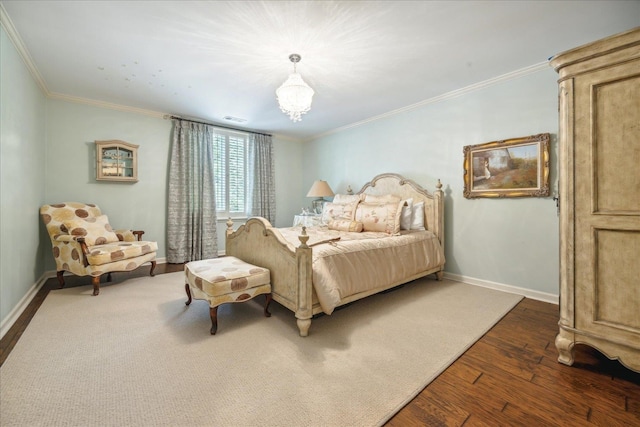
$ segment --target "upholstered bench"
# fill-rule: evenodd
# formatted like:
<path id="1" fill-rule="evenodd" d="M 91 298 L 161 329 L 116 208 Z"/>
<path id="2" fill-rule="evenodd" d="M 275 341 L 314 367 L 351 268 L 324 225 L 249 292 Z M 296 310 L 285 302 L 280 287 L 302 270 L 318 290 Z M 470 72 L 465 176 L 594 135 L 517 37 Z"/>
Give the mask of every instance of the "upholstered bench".
<path id="1" fill-rule="evenodd" d="M 226 303 L 241 302 L 247 301 L 258 295 L 265 294 L 266 298 L 264 309 L 265 316 L 270 318 L 271 314 L 268 310 L 271 299 L 270 271 L 265 268 L 258 267 L 231 256 L 190 262 L 185 265 L 185 288 L 188 298 L 185 304 L 189 305 L 193 298 L 208 301 L 210 306 L 210 314 L 212 325 L 210 332 L 215 335 L 217 328 L 217 310 L 219 305 Z"/>

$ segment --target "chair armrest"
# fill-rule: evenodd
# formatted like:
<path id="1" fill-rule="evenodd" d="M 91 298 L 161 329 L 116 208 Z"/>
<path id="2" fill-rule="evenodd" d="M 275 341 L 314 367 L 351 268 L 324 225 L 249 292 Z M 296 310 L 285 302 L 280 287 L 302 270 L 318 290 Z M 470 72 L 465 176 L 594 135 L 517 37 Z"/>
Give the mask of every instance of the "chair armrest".
<path id="1" fill-rule="evenodd" d="M 58 235 L 53 238 L 53 242 L 54 246 L 64 244 L 76 245 L 76 248 L 79 248 L 82 254 L 81 260 L 77 260 L 80 262 L 86 267 L 88 265 L 87 256 L 89 253 L 88 247 L 85 241 L 85 238 L 76 236 L 68 235 Z"/>
<path id="2" fill-rule="evenodd" d="M 87 257 L 89 254 L 88 246 L 85 242 L 85 238 L 83 237 L 77 237 L 76 239 L 79 244 L 80 244 L 82 251 L 84 255 L 83 260 L 85 267 L 88 265 Z"/>
<path id="3" fill-rule="evenodd" d="M 70 242 L 77 241 L 77 237 L 71 235 L 65 234 L 63 235 L 58 235 L 53 238 L 54 241 L 59 242 Z"/>
<path id="4" fill-rule="evenodd" d="M 54 238 L 55 242 L 77 242 L 83 249 L 83 253 L 87 253 L 86 249 L 87 245 L 85 241 L 85 238 L 80 236 L 64 235 L 59 235 Z"/>
<path id="5" fill-rule="evenodd" d="M 122 229 L 114 230 L 120 241 L 141 241 L 144 231 L 138 230 Z"/>

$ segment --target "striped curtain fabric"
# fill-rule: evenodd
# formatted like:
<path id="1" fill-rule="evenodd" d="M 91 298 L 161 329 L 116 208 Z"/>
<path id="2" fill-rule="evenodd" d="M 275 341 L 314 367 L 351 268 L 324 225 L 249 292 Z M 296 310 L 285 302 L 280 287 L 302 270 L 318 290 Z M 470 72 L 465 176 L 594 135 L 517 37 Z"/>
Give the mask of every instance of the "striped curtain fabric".
<path id="1" fill-rule="evenodd" d="M 275 179 L 272 137 L 270 135 L 256 134 L 251 133 L 249 138 L 248 167 L 248 173 L 249 177 L 248 184 L 248 216 L 258 216 L 266 218 L 271 224 L 275 224 L 276 214 Z"/>
<path id="2" fill-rule="evenodd" d="M 167 231 L 167 263 L 180 263 L 217 257 L 217 239 L 214 167 L 213 127 L 207 125 L 173 118 L 173 133 L 169 167 Z"/>

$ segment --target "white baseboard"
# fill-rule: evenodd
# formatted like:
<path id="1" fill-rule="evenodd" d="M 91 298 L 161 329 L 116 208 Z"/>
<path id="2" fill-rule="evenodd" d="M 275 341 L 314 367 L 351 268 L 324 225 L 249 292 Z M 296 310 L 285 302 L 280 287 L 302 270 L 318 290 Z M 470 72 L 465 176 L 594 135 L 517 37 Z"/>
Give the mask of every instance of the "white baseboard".
<path id="1" fill-rule="evenodd" d="M 46 273 L 43 273 L 37 281 L 37 282 L 32 285 L 28 291 L 19 302 L 3 320 L 0 324 L 0 339 L 3 337 L 18 319 L 31 302 L 48 278 Z M 55 271 L 54 276 L 55 278 Z"/>
<path id="2" fill-rule="evenodd" d="M 48 279 L 56 277 L 56 270 L 50 270 L 44 272 L 37 281 L 28 291 L 15 307 L 11 311 L 0 323 L 0 339 L 4 336 L 13 325 L 28 306 L 41 288 Z M 166 264 L 166 258 L 158 258 L 156 260 L 157 264 Z M 72 273 L 65 273 L 65 275 L 69 275 Z"/>
<path id="3" fill-rule="evenodd" d="M 506 292 L 525 296 L 525 297 L 533 299 L 558 305 L 559 303 L 559 296 L 556 294 L 547 293 L 533 290 L 484 280 L 455 274 L 447 272 L 444 272 L 444 277 L 450 280 L 456 281 Z"/>

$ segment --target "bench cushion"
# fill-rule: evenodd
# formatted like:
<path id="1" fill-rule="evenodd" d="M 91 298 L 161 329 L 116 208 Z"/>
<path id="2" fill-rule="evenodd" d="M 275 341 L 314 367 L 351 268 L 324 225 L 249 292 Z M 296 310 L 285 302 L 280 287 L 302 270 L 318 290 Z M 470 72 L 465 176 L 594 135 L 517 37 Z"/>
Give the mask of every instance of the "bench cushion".
<path id="1" fill-rule="evenodd" d="M 258 267 L 231 256 L 190 262 L 185 265 L 185 270 L 186 278 L 189 284 L 204 292 L 208 296 L 213 297 L 237 293 L 270 284 L 270 273 L 268 269 Z"/>

